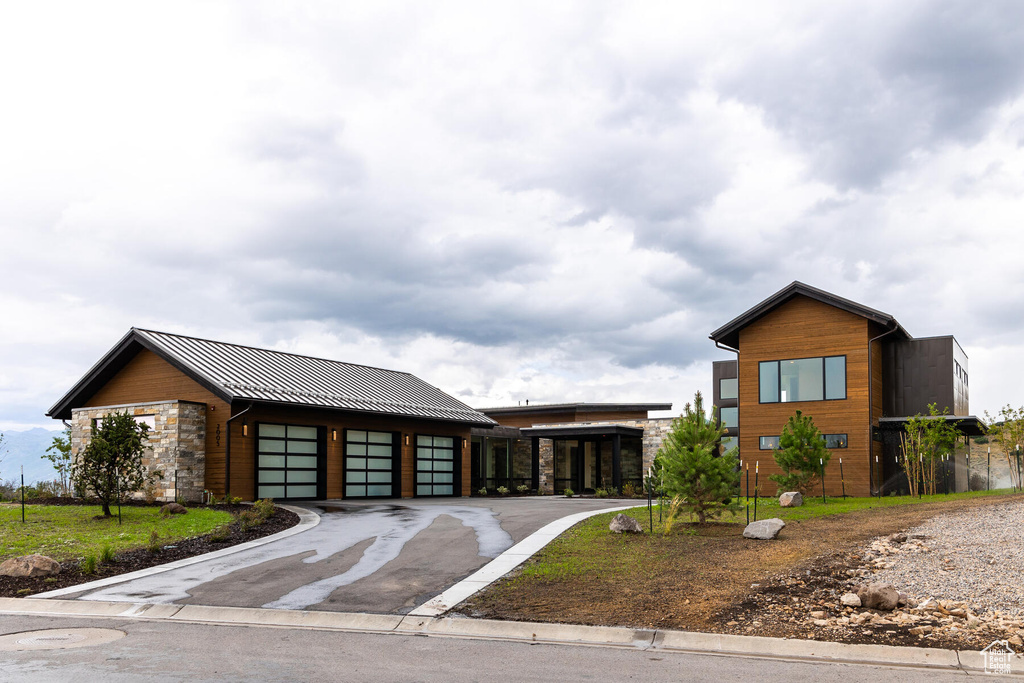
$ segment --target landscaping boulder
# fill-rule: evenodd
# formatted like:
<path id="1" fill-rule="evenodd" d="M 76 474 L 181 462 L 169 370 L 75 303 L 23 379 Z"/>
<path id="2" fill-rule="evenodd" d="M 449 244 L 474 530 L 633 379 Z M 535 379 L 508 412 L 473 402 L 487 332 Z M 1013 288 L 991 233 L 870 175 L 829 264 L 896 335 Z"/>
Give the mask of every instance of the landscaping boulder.
<path id="1" fill-rule="evenodd" d="M 849 592 L 841 595 L 840 601 L 844 606 L 851 607 L 861 607 L 862 605 L 860 597 L 854 593 Z"/>
<path id="2" fill-rule="evenodd" d="M 877 582 L 874 582 L 867 585 L 858 587 L 856 592 L 861 601 L 862 605 L 867 608 L 885 611 L 890 611 L 896 608 L 898 604 L 900 594 L 893 584 Z"/>
<path id="3" fill-rule="evenodd" d="M 798 507 L 803 505 L 803 498 L 801 492 L 786 492 L 781 495 L 779 499 L 780 507 Z"/>
<path id="4" fill-rule="evenodd" d="M 743 537 L 760 540 L 770 540 L 775 539 L 782 528 L 786 526 L 783 520 L 775 518 L 760 520 L 753 522 L 746 526 L 743 532 Z"/>
<path id="5" fill-rule="evenodd" d="M 10 559 L 0 564 L 0 576 L 19 577 L 46 577 L 58 574 L 61 568 L 60 563 L 49 557 L 37 554 L 22 556 Z"/>
<path id="6" fill-rule="evenodd" d="M 614 517 L 609 526 L 610 531 L 617 533 L 642 533 L 643 531 L 637 520 L 621 513 Z"/>
<path id="7" fill-rule="evenodd" d="M 187 514 L 187 508 L 177 503 L 172 502 L 162 506 L 160 512 L 162 515 L 181 514 Z"/>

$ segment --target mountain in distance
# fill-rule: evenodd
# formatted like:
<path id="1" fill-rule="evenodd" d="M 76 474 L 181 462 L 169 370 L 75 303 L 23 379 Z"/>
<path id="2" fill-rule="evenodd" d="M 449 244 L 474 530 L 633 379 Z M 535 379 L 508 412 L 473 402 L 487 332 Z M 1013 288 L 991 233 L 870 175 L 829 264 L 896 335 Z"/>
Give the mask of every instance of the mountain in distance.
<path id="1" fill-rule="evenodd" d="M 41 428 L 35 428 L 24 431 L 1 430 L 4 439 L 0 443 L 0 480 L 20 482 L 21 468 L 23 464 L 26 484 L 54 480 L 57 476 L 50 461 L 43 458 L 47 448 L 52 444 L 53 438 L 62 434 L 62 430 L 49 430 Z"/>

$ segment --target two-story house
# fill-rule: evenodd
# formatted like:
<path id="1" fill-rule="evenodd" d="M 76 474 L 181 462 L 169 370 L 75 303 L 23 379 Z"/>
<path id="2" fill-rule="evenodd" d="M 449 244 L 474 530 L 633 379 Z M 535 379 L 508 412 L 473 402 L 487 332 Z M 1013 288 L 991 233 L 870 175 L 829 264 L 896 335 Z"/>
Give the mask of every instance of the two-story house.
<path id="1" fill-rule="evenodd" d="M 850 494 L 863 497 L 902 489 L 905 485 L 897 461 L 900 429 L 909 416 L 927 413 L 930 402 L 949 410 L 950 418 L 965 437 L 985 431 L 979 419 L 969 415 L 967 356 L 953 336 L 913 338 L 893 316 L 796 281 L 714 331 L 710 336 L 718 347 L 736 353 L 737 359 L 713 363 L 713 400 L 728 431 L 723 448 L 738 446 L 744 468 L 758 466 L 762 493 L 771 494 L 776 490 L 768 475 L 779 472 L 773 457 L 783 427 L 797 410 L 812 417 L 833 455 L 825 477 L 828 495 Z M 955 488 L 964 490 L 967 479 L 962 460 L 955 474 Z M 842 481 L 838 462 L 842 458 Z"/>

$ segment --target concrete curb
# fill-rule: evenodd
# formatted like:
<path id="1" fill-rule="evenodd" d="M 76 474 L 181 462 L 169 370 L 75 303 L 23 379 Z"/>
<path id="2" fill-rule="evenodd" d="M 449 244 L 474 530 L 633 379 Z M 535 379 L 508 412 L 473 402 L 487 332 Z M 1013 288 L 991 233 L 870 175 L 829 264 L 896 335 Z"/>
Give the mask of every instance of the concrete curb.
<path id="1" fill-rule="evenodd" d="M 267 544 L 305 531 L 320 524 L 320 516 L 311 510 L 294 506 L 280 505 L 279 507 L 296 513 L 300 518 L 299 523 L 290 528 L 272 535 L 212 552 L 140 570 L 86 583 L 36 594 L 32 598 L 49 599 L 89 592 L 113 585 L 153 575 L 232 554 Z"/>
<path id="2" fill-rule="evenodd" d="M 874 645 L 862 645 L 721 634 L 546 623 L 493 621 L 463 618 L 286 610 L 248 608 L 20 598 L 0 598 L 0 614 L 85 618 L 161 620 L 212 625 L 287 628 L 476 639 L 490 639 L 539 644 L 614 647 L 673 653 L 703 654 L 954 671 L 981 672 L 986 668 L 983 652 Z M 1010 660 L 1010 675 L 1024 676 L 1024 658 L 1019 653 Z"/>
<path id="3" fill-rule="evenodd" d="M 596 515 L 639 507 L 635 505 L 623 506 L 575 513 L 551 522 L 513 546 L 475 572 L 438 595 L 412 610 L 409 615 L 434 617 L 443 614 L 514 569 L 565 531 L 581 521 Z"/>

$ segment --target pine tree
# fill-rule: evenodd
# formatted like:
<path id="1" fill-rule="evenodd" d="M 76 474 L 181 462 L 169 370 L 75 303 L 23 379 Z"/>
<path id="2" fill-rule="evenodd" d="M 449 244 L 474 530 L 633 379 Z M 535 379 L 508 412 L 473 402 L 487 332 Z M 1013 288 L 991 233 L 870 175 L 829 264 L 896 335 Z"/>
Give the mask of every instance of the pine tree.
<path id="1" fill-rule="evenodd" d="M 702 395 L 697 391 L 693 407 L 689 404 L 685 405 L 684 414 L 675 420 L 658 453 L 655 464 L 661 474 L 663 490 L 673 499 L 666 525 L 666 533 L 678 513 L 684 509 L 697 516 L 699 523 L 705 525 L 709 517 L 717 517 L 725 511 L 739 509 L 732 499 L 738 482 L 737 461 L 733 451 L 717 456 L 717 445 L 726 432 L 717 419 L 714 406 L 709 417 L 705 415 Z"/>
<path id="2" fill-rule="evenodd" d="M 780 436 L 780 448 L 774 454 L 775 461 L 782 470 L 783 474 L 770 475 L 770 479 L 778 484 L 780 491 L 799 491 L 806 494 L 822 470 L 829 462 L 832 453 L 827 449 L 825 440 L 809 416 L 804 417 L 798 409 L 795 415 L 790 417 Z"/>

